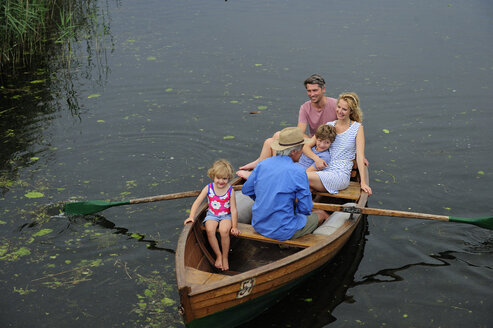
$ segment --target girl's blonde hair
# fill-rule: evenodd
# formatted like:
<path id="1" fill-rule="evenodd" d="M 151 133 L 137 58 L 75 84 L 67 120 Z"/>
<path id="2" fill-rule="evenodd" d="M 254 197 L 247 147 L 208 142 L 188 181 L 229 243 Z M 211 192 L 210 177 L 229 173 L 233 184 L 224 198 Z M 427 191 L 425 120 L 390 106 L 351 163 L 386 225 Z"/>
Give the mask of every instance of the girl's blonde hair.
<path id="1" fill-rule="evenodd" d="M 356 93 L 352 92 L 347 92 L 339 95 L 338 102 L 342 99 L 342 100 L 346 101 L 350 110 L 351 110 L 350 115 L 350 119 L 358 122 L 361 123 L 363 119 L 363 115 L 362 111 L 360 107 L 360 102 L 359 98 Z"/>
<path id="2" fill-rule="evenodd" d="M 210 179 L 214 179 L 216 177 L 221 177 L 219 178 L 227 177 L 230 181 L 234 176 L 234 171 L 232 166 L 229 161 L 225 160 L 226 159 L 222 159 L 215 161 L 211 167 L 209 169 L 207 173 Z"/>

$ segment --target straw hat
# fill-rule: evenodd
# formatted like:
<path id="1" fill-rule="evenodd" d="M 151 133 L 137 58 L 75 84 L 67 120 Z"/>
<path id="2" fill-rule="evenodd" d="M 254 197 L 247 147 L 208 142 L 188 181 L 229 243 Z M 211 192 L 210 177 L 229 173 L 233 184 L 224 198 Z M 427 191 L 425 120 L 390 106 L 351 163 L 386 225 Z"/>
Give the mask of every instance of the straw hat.
<path id="1" fill-rule="evenodd" d="M 281 130 L 281 131 L 278 139 L 274 139 L 271 144 L 271 148 L 274 150 L 279 151 L 292 147 L 305 144 L 311 140 L 303 137 L 304 136 L 300 129 L 296 127 L 288 127 Z"/>

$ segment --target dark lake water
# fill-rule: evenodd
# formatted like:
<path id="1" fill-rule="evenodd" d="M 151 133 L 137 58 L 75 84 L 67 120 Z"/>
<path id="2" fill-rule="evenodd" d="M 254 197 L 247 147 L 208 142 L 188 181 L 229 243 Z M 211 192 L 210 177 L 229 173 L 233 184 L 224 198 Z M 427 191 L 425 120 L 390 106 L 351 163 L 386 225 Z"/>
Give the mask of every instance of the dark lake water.
<path id="1" fill-rule="evenodd" d="M 0 91 L 0 317 L 1 327 L 181 327 L 174 271 L 174 248 L 193 198 L 113 208 L 94 216 L 68 218 L 61 214 L 62 204 L 69 200 L 121 200 L 198 189 L 208 183 L 207 168 L 218 158 L 228 158 L 236 168 L 256 158 L 264 138 L 283 127 L 296 125 L 299 106 L 308 99 L 302 81 L 313 73 L 322 74 L 327 82 L 327 95 L 335 97 L 343 91 L 355 91 L 361 97 L 372 188 L 371 207 L 467 217 L 493 216 L 493 154 L 493 3 L 486 1 L 319 1 L 126 1 L 100 2 L 104 33 L 94 36 L 79 34 L 69 68 L 56 51 L 38 68 L 3 79 Z M 366 234 L 357 247 L 249 326 L 302 327 L 490 327 L 493 304 L 493 232 L 470 225 L 374 216 L 369 216 Z"/>

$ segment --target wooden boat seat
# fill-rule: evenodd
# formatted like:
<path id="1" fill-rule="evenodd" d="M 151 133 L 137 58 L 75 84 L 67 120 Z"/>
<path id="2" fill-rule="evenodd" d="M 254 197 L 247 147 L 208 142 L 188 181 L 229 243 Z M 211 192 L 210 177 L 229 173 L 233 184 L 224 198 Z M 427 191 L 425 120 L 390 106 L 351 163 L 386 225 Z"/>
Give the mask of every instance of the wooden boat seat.
<path id="1" fill-rule="evenodd" d="M 305 235 L 296 239 L 281 241 L 269 238 L 257 233 L 254 229 L 250 224 L 238 223 L 238 229 L 241 231 L 237 238 L 241 238 L 265 242 L 291 246 L 296 247 L 307 248 L 327 239 L 328 237 L 324 235 L 317 235 L 311 234 Z M 205 226 L 201 226 L 201 230 L 205 230 Z"/>
<path id="2" fill-rule="evenodd" d="M 238 229 L 241 231 L 238 237 L 248 239 L 261 241 L 266 242 L 298 247 L 307 248 L 327 239 L 327 236 L 309 234 L 303 236 L 296 239 L 281 241 L 269 238 L 257 233 L 254 229 L 250 224 L 246 224 L 238 223 Z"/>
<path id="3" fill-rule="evenodd" d="M 345 199 L 355 201 L 359 199 L 361 194 L 360 183 L 356 181 L 351 180 L 349 186 L 345 189 L 340 191 L 336 194 L 331 194 L 327 192 L 313 192 L 313 195 L 327 196 L 335 198 Z M 351 178 L 355 178 L 358 174 L 356 160 L 353 160 L 353 167 L 351 173 Z"/>
<path id="4" fill-rule="evenodd" d="M 360 183 L 356 181 L 350 181 L 350 182 L 349 186 L 345 189 L 344 190 L 340 190 L 337 194 L 331 194 L 327 192 L 322 192 L 314 191 L 313 194 L 316 195 L 325 196 L 329 196 L 334 198 L 338 198 L 351 200 L 355 201 L 359 199 L 360 197 L 361 192 Z"/>

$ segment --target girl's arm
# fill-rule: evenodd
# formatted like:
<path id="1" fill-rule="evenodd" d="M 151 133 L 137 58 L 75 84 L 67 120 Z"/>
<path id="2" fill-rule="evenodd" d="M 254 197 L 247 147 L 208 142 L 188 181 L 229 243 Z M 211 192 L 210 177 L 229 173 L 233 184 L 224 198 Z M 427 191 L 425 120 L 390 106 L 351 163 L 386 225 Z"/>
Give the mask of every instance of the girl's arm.
<path id="1" fill-rule="evenodd" d="M 367 179 L 365 163 L 365 144 L 364 129 L 362 124 L 358 130 L 356 137 L 356 160 L 361 180 L 361 189 L 371 195 L 372 191 L 370 187 L 367 183 Z"/>
<path id="2" fill-rule="evenodd" d="M 190 211 L 189 217 L 184 221 L 184 224 L 191 223 L 193 223 L 198 208 L 203 201 L 207 195 L 208 191 L 208 185 L 206 185 L 202 190 L 199 195 L 198 195 L 191 208 Z"/>
<path id="3" fill-rule="evenodd" d="M 236 203 L 235 193 L 234 189 L 232 189 L 230 197 L 230 208 L 232 219 L 232 223 L 231 234 L 235 236 L 238 236 L 239 232 L 238 227 L 238 215 Z"/>
<path id="4" fill-rule="evenodd" d="M 313 160 L 317 169 L 317 170 L 321 170 L 327 167 L 327 163 L 312 151 L 312 147 L 315 146 L 316 142 L 316 138 L 317 137 L 313 136 L 310 142 L 306 143 L 303 147 L 303 153 L 308 157 Z"/>

